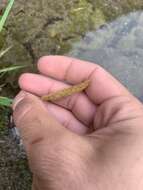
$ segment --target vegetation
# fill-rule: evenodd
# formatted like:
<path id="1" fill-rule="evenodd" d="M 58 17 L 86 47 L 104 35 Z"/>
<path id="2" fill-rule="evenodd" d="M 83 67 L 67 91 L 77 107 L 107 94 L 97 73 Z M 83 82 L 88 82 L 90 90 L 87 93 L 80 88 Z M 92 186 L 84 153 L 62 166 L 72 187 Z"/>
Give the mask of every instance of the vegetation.
<path id="1" fill-rule="evenodd" d="M 1 32 L 3 28 L 9 14 L 11 9 L 12 9 L 13 3 L 14 5 L 14 0 L 9 0 L 9 1 L 2 16 L 0 18 L 0 32 Z"/>
<path id="2" fill-rule="evenodd" d="M 3 8 L 2 13 L 3 13 L 0 17 L 0 36 L 1 34 L 1 33 L 4 27 L 6 21 L 8 17 L 14 3 L 14 0 L 9 0 L 6 6 L 6 8 Z M 22 66 L 18 65 L 19 66 L 15 66 L 5 67 L 1 69 L 0 70 L 0 78 L 2 78 L 2 76 L 8 72 L 12 72 L 19 69 L 26 67 L 23 64 Z M 11 103 L 12 103 L 12 99 L 8 98 L 9 97 L 4 97 L 0 96 L 0 106 L 6 106 L 10 107 Z M 8 47 L 8 48 L 0 52 L 0 60 L 9 50 L 13 47 Z"/>

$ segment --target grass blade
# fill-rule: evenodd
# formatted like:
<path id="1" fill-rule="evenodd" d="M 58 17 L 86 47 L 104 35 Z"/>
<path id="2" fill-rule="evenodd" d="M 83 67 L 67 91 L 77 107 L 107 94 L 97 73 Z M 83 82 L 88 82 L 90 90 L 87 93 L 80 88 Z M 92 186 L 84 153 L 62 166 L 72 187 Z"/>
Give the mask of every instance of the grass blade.
<path id="1" fill-rule="evenodd" d="M 15 0 L 9 0 L 9 2 L 5 10 L 3 15 L 0 20 L 0 33 L 2 31 L 3 27 L 5 24 L 7 18 L 10 12 L 10 10 L 11 10 Z"/>
<path id="2" fill-rule="evenodd" d="M 0 58 L 1 58 L 13 47 L 11 46 L 6 49 L 0 52 Z"/>
<path id="3" fill-rule="evenodd" d="M 0 106 L 4 106 L 9 107 L 12 105 L 13 100 L 9 98 L 0 96 Z"/>
<path id="4" fill-rule="evenodd" d="M 28 67 L 26 66 L 28 65 L 24 65 L 22 66 L 13 66 L 2 69 L 0 69 L 0 74 L 3 73 L 16 70 L 24 68 Z"/>

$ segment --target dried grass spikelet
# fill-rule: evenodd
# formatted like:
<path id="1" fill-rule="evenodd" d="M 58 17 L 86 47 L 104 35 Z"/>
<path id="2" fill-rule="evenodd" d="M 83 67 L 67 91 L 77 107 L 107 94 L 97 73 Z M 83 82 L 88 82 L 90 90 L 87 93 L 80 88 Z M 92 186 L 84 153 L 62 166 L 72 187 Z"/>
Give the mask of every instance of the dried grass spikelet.
<path id="1" fill-rule="evenodd" d="M 66 88 L 62 90 L 56 91 L 58 92 L 50 93 L 49 95 L 45 95 L 40 98 L 44 101 L 55 101 L 60 99 L 71 95 L 76 93 L 84 91 L 89 85 L 90 81 L 89 80 L 85 80 L 85 81 L 79 84 L 72 86 L 68 88 Z"/>

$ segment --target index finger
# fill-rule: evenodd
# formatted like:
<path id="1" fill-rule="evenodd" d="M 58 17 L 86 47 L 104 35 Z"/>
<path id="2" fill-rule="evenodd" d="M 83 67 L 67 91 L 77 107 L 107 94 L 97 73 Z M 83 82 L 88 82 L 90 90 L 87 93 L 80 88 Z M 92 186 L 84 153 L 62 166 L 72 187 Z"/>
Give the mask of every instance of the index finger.
<path id="1" fill-rule="evenodd" d="M 96 104 L 100 104 L 108 99 L 112 97 L 118 96 L 129 95 L 129 93 L 127 89 L 111 75 L 101 67 L 99 65 L 84 61 L 68 57 L 62 56 L 45 56 L 40 59 L 38 63 L 38 68 L 41 73 L 49 77 L 55 78 L 57 80 L 61 80 L 67 82 L 71 84 L 76 84 L 88 79 L 90 80 L 90 85 L 87 89 L 86 92 L 91 100 Z"/>

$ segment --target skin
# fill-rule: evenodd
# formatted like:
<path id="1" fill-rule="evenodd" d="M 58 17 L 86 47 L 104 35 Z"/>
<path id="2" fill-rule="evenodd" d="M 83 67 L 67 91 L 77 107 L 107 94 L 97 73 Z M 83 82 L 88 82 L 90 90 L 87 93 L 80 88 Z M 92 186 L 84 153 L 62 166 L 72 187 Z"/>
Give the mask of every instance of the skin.
<path id="1" fill-rule="evenodd" d="M 89 63 L 71 58 L 59 56 L 47 56 L 40 59 L 38 63 L 39 74 L 23 74 L 19 80 L 19 84 L 22 90 L 15 99 L 13 106 L 15 123 L 21 134 L 29 160 L 29 165 L 33 175 L 33 190 L 100 190 L 116 190 L 143 190 L 143 109 L 143 105 L 133 96 L 120 83 L 101 67 L 95 64 Z M 90 84 L 85 92 L 79 93 L 53 103 L 46 103 L 41 101 L 40 97 L 45 94 L 51 93 L 66 87 L 77 84 L 89 78 Z"/>

